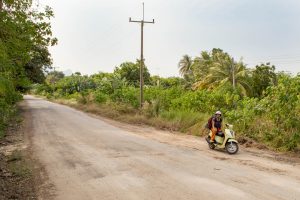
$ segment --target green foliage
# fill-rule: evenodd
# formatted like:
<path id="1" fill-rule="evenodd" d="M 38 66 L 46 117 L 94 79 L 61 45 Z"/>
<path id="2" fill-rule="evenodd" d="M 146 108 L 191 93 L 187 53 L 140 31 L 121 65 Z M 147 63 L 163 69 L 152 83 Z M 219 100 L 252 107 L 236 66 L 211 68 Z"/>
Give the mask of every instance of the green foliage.
<path id="1" fill-rule="evenodd" d="M 224 121 L 234 124 L 238 137 L 246 137 L 266 144 L 270 147 L 281 150 L 294 150 L 299 148 L 300 140 L 300 76 L 293 77 L 284 73 L 274 74 L 275 69 L 267 65 L 261 65 L 251 72 L 243 63 L 233 63 L 228 54 L 219 49 L 214 49 L 212 53 L 202 52 L 201 57 L 193 61 L 191 68 L 195 79 L 206 81 L 210 77 L 214 77 L 216 81 L 209 83 L 215 86 L 194 90 L 188 86 L 193 84 L 186 79 L 174 77 L 164 78 L 157 76 L 151 77 L 151 81 L 144 87 L 144 107 L 139 110 L 139 85 L 127 76 L 134 63 L 123 63 L 121 68 L 117 68 L 114 73 L 99 73 L 88 77 L 77 73 L 67 77 L 62 77 L 57 81 L 49 81 L 44 85 L 34 85 L 33 92 L 52 98 L 62 98 L 75 100 L 80 104 L 91 104 L 95 103 L 101 108 L 98 112 L 103 108 L 113 110 L 113 116 L 119 116 L 124 114 L 138 116 L 137 119 L 154 121 L 160 124 L 159 127 L 164 127 L 196 135 L 202 135 L 206 134 L 203 128 L 210 116 L 217 110 L 222 110 Z M 234 65 L 236 86 L 233 87 L 229 66 Z M 246 86 L 242 82 L 251 84 L 253 93 L 245 90 Z M 224 61 L 223 66 L 218 65 Z M 200 72 L 207 75 L 201 76 Z M 122 74 L 123 70 L 127 73 Z"/>
<path id="2" fill-rule="evenodd" d="M 79 93 L 89 89 L 95 89 L 96 87 L 96 86 L 92 79 L 91 80 L 88 76 L 72 75 L 59 80 L 55 85 L 54 83 L 53 87 L 54 91 L 60 89 L 61 89 L 62 95 L 68 94 L 72 94 L 77 92 Z"/>
<path id="3" fill-rule="evenodd" d="M 253 130 L 253 127 L 255 127 L 255 123 L 254 125 L 253 122 L 257 117 L 259 117 L 264 110 L 262 106 L 260 104 L 259 100 L 254 98 L 245 98 L 237 103 L 237 107 L 236 109 L 232 109 L 225 112 L 226 120 L 230 123 L 235 125 L 236 130 L 241 131 L 248 137 L 253 139 L 257 139 L 258 137 L 259 131 L 255 130 Z"/>
<path id="4" fill-rule="evenodd" d="M 4 128 L 15 111 L 15 103 L 22 98 L 19 93 L 29 89 L 31 83 L 41 83 L 45 80 L 44 72 L 51 64 L 50 54 L 47 46 L 56 44 L 57 40 L 52 37 L 50 18 L 53 17 L 53 11 L 47 6 L 44 10 L 34 8 L 33 4 L 31 0 L 5 0 L 1 1 L 0 16 L 0 138 L 3 133 Z"/>
<path id="5" fill-rule="evenodd" d="M 235 105 L 235 101 L 236 103 L 240 98 L 240 96 L 236 94 L 223 90 L 216 90 L 212 91 L 206 90 L 199 90 L 195 91 L 191 91 L 187 92 L 183 95 L 172 100 L 172 109 L 183 110 L 191 110 L 196 112 L 200 112 L 213 113 L 217 110 L 221 110 L 225 111 L 227 110 L 234 109 Z"/>
<path id="6" fill-rule="evenodd" d="M 213 54 L 210 62 L 205 64 L 208 65 L 208 72 L 205 71 L 206 76 L 194 83 L 194 89 L 201 88 L 207 88 L 212 89 L 226 85 L 231 84 L 233 89 L 237 89 L 237 88 L 241 89 L 242 93 L 246 95 L 250 93 L 251 87 L 247 80 L 248 80 L 249 72 L 246 68 L 242 61 L 236 62 L 226 53 L 220 50 Z"/>
<path id="7" fill-rule="evenodd" d="M 108 95 L 104 93 L 99 90 L 97 90 L 94 92 L 94 96 L 95 102 L 102 104 L 100 103 L 106 103 L 109 99 L 109 95 Z"/>
<path id="8" fill-rule="evenodd" d="M 172 101 L 172 100 L 177 98 L 183 94 L 184 93 L 184 89 L 181 87 L 174 87 L 166 89 L 165 89 L 161 87 L 148 87 L 146 88 L 145 89 L 144 94 L 145 102 L 146 100 L 149 104 L 153 104 L 154 102 L 159 104 L 159 110 L 167 110 L 171 107 Z"/>
<path id="9" fill-rule="evenodd" d="M 114 102 L 118 102 L 123 103 L 130 105 L 135 108 L 138 108 L 139 104 L 138 95 L 139 97 L 139 89 L 131 86 L 129 86 L 129 87 L 117 89 L 114 92 L 111 96 L 111 100 Z"/>
<path id="10" fill-rule="evenodd" d="M 12 82 L 5 78 L 0 76 L 0 98 L 6 103 L 11 105 L 17 102 L 18 101 L 20 97 L 18 93 L 16 92 L 14 87 L 13 86 Z"/>
<path id="11" fill-rule="evenodd" d="M 299 75 L 295 77 L 291 77 L 285 76 L 280 78 L 277 86 L 270 87 L 267 89 L 265 98 L 262 99 L 262 103 L 265 107 L 266 113 L 265 115 L 270 119 L 271 119 L 276 126 L 272 128 L 271 132 L 275 134 L 273 138 L 276 139 L 278 135 L 283 140 L 275 147 L 283 147 L 289 150 L 295 149 L 300 142 L 299 136 L 300 124 L 300 77 Z"/>
<path id="12" fill-rule="evenodd" d="M 269 86 L 276 85 L 277 81 L 277 76 L 275 72 L 275 66 L 270 66 L 270 64 L 268 63 L 266 64 L 262 64 L 258 66 L 256 66 L 252 73 L 252 78 L 251 80 L 252 82 L 253 96 L 257 97 L 261 97 L 263 93 Z"/>
<path id="13" fill-rule="evenodd" d="M 54 84 L 56 83 L 63 78 L 64 78 L 65 75 L 62 73 L 64 72 L 55 71 L 48 73 L 48 75 L 46 77 L 46 83 L 49 84 Z"/>
<path id="14" fill-rule="evenodd" d="M 4 136 L 4 129 L 11 117 L 15 113 L 15 109 L 14 105 L 21 97 L 15 90 L 15 89 L 13 86 L 12 82 L 5 78 L 0 76 L 0 138 Z"/>
<path id="15" fill-rule="evenodd" d="M 42 82 L 44 78 L 43 70 L 45 70 L 45 66 L 49 66 L 51 63 L 50 55 L 47 48 L 50 45 L 56 44 L 56 39 L 52 37 L 51 26 L 49 20 L 53 15 L 52 10 L 47 6 L 43 11 L 33 8 L 31 0 L 16 0 L 14 1 L 3 1 L 4 5 L 0 15 L 0 58 L 3 58 L 2 63 L 2 67 L 0 70 L 1 75 L 12 77 L 14 85 L 21 90 L 23 87 L 24 79 L 28 79 L 32 82 Z"/>
<path id="16" fill-rule="evenodd" d="M 280 79 L 278 85 L 273 87 L 269 87 L 266 92 L 266 97 L 262 100 L 266 108 L 268 115 L 274 122 L 279 124 L 279 126 L 285 129 L 289 129 L 296 128 L 300 127 L 300 95 L 299 97 L 300 91 L 300 76 L 290 78 L 292 77 L 284 77 Z"/>
<path id="17" fill-rule="evenodd" d="M 152 76 L 151 79 L 150 85 L 155 86 L 160 86 L 164 88 L 178 87 L 182 87 L 186 85 L 187 83 L 184 79 L 177 77 L 172 77 L 164 78 L 157 76 Z"/>
<path id="18" fill-rule="evenodd" d="M 194 75 L 193 72 L 192 65 L 193 67 L 193 62 L 194 62 L 192 58 L 190 56 L 186 55 L 185 54 L 179 62 L 178 65 L 180 75 L 184 77 L 185 80 L 190 81 L 192 80 Z"/>
<path id="19" fill-rule="evenodd" d="M 121 79 L 125 79 L 129 84 L 136 86 L 138 86 L 140 82 L 140 62 L 138 59 L 136 63 L 128 62 L 123 63 L 118 67 L 115 68 L 114 73 L 120 75 Z M 144 66 L 143 69 L 143 75 L 145 85 L 150 83 L 150 74 L 146 66 Z"/>

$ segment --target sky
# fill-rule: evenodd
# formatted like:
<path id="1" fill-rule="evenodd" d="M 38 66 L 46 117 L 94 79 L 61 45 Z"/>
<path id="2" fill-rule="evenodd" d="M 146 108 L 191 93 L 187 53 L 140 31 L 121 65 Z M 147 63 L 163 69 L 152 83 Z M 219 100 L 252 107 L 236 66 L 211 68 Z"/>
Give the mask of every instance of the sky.
<path id="1" fill-rule="evenodd" d="M 140 25 L 136 23 L 129 23 L 129 17 L 135 20 L 142 20 L 142 2 L 145 2 L 145 21 L 155 19 L 155 24 L 146 24 L 144 31 L 144 52 L 145 62 L 151 74 L 165 77 L 174 76 L 179 76 L 178 69 L 178 63 L 182 56 L 187 54 L 193 57 L 200 55 L 201 51 L 210 51 L 214 48 L 220 48 L 227 52 L 237 60 L 243 59 L 244 63 L 249 67 L 253 67 L 258 64 L 268 62 L 275 65 L 278 71 L 286 71 L 295 74 L 300 72 L 300 0 L 294 0 L 156 0 L 39 0 L 40 8 L 48 4 L 53 10 L 56 16 L 51 21 L 54 35 L 59 41 L 58 45 L 50 48 L 54 63 L 54 67 L 61 71 L 70 70 L 74 72 L 79 71 L 83 74 L 91 74 L 99 72 L 112 72 L 115 67 L 126 61 L 134 61 L 140 57 Z"/>

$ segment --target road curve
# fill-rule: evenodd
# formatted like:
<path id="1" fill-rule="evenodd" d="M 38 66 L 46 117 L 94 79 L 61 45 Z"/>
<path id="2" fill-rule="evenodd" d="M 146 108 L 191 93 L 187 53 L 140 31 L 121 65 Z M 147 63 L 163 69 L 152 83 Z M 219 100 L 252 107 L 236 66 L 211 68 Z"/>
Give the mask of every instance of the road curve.
<path id="1" fill-rule="evenodd" d="M 54 197 L 40 197 L 44 199 L 79 200 L 99 199 L 108 200 L 172 200 L 181 199 L 185 200 L 214 199 L 248 200 L 263 199 L 293 200 L 300 199 L 300 168 L 298 162 L 290 162 L 280 159 L 270 153 L 257 150 L 250 151 L 242 148 L 237 155 L 230 156 L 223 152 L 209 150 L 203 139 L 160 131 L 151 128 L 131 126 L 93 116 L 68 107 L 30 96 L 25 96 L 23 106 L 26 113 L 32 118 L 28 129 L 31 135 L 33 155 L 44 165 L 50 181 L 54 187 Z"/>

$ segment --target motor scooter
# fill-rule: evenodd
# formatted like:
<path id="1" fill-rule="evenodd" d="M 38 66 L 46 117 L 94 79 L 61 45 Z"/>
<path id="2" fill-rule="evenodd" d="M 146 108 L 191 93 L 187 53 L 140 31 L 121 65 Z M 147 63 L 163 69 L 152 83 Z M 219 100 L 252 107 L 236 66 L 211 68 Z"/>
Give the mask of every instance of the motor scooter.
<path id="1" fill-rule="evenodd" d="M 217 133 L 215 137 L 215 143 L 213 143 L 210 141 L 212 134 L 212 130 L 206 138 L 206 140 L 208 143 L 209 148 L 212 149 L 218 148 L 219 149 L 225 149 L 229 154 L 233 154 L 237 153 L 239 149 L 238 142 L 235 138 L 235 133 L 233 130 L 233 125 L 227 124 L 226 125 L 225 131 L 224 133 L 221 131 L 217 132 Z"/>

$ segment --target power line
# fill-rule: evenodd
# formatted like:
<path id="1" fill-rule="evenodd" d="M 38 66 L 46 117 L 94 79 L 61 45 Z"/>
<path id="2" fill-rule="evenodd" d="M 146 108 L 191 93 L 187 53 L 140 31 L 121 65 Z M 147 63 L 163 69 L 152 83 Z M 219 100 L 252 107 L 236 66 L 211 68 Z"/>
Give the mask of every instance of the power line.
<path id="1" fill-rule="evenodd" d="M 144 34 L 143 36 L 144 30 L 143 32 L 144 26 L 144 24 L 148 23 L 150 24 L 154 24 L 154 19 L 151 21 L 145 21 L 144 18 L 144 2 L 143 4 L 143 19 L 139 21 L 133 20 L 132 20 L 130 16 L 129 21 L 130 22 L 140 23 L 141 25 L 141 51 L 140 68 L 140 106 L 142 109 L 143 105 L 143 83 L 144 85 L 143 76 L 144 59 L 143 52 L 143 46 L 144 48 L 143 42 Z"/>

